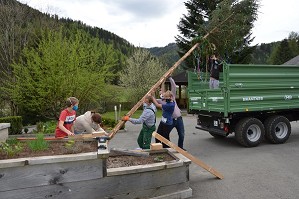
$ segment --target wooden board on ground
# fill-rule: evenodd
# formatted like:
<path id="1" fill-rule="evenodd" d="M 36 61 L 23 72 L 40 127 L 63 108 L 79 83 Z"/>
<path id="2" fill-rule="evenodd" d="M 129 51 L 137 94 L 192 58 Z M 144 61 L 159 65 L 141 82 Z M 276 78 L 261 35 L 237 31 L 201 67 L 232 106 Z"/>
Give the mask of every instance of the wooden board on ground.
<path id="1" fill-rule="evenodd" d="M 170 147 L 183 155 L 188 158 L 193 162 L 197 164 L 199 166 L 206 170 L 215 176 L 220 179 L 223 179 L 224 177 L 223 175 L 211 167 L 206 164 L 202 161 L 192 155 L 179 147 L 168 140 L 159 134 L 155 132 L 153 132 L 152 136 L 159 140 Z"/>

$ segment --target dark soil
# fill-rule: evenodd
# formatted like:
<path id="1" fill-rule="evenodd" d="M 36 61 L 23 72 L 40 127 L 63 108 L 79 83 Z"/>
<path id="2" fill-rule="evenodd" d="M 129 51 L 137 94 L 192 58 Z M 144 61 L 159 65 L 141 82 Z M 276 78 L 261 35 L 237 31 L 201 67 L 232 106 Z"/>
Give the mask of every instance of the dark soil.
<path id="1" fill-rule="evenodd" d="M 48 142 L 49 146 L 48 150 L 38 151 L 32 151 L 28 146 L 26 142 L 21 143 L 23 149 L 21 151 L 9 156 L 4 152 L 0 149 L 0 160 L 9 159 L 22 158 L 27 157 L 50 156 L 60 155 L 67 154 L 74 154 L 79 153 L 96 152 L 98 145 L 96 141 L 76 141 L 72 146 L 67 146 L 67 142 L 57 141 L 59 142 L 50 141 L 52 142 Z M 125 155 L 110 156 L 107 160 L 107 168 L 111 168 L 126 167 L 131 166 L 142 165 L 168 161 L 175 160 L 171 155 L 165 152 L 160 153 L 153 153 L 146 157 L 131 156 Z"/>
<path id="2" fill-rule="evenodd" d="M 45 150 L 41 151 L 33 151 L 29 148 L 27 143 L 22 141 L 21 145 L 23 149 L 19 152 L 15 154 L 9 156 L 2 151 L 0 149 L 0 160 L 5 159 L 11 159 L 28 157 L 47 156 L 59 155 L 68 154 L 84 153 L 89 152 L 96 152 L 97 150 L 97 142 L 95 141 L 87 141 L 89 142 L 83 141 L 75 141 L 73 145 L 67 146 L 67 142 L 63 142 L 57 141 L 59 142 L 50 141 L 52 142 L 48 142 L 49 146 L 49 148 Z"/>
<path id="3" fill-rule="evenodd" d="M 167 153 L 165 152 L 163 153 L 157 153 L 151 154 L 147 157 L 127 156 L 123 155 L 121 156 L 110 156 L 107 160 L 107 168 L 111 168 L 126 167 L 131 166 L 144 165 L 154 163 L 170 161 L 175 160 L 176 159 Z"/>

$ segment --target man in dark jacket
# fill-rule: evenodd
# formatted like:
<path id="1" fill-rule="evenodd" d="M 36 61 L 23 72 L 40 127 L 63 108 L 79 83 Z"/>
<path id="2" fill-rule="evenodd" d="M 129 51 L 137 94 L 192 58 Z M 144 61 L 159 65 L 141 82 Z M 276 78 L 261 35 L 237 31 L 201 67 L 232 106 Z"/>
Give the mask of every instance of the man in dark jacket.
<path id="1" fill-rule="evenodd" d="M 211 56 L 210 63 L 210 77 L 209 88 L 212 89 L 217 89 L 219 86 L 219 79 L 220 71 L 222 71 L 222 66 L 219 59 L 218 58 L 215 54 Z"/>

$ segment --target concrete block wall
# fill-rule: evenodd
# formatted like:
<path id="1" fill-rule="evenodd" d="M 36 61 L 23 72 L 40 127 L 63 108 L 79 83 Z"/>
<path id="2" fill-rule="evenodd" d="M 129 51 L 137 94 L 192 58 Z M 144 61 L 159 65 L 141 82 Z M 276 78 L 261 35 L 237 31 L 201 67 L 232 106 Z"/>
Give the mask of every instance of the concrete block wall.
<path id="1" fill-rule="evenodd" d="M 10 127 L 10 123 L 0 123 L 0 142 L 5 142 L 7 140 L 8 136 L 8 128 Z"/>

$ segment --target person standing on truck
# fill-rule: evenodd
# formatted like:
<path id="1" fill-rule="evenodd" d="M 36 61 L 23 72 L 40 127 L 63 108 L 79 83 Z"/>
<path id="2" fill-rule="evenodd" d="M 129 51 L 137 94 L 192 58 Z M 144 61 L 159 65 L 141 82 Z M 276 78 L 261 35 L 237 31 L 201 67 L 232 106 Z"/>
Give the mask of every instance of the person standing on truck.
<path id="1" fill-rule="evenodd" d="M 129 121 L 134 124 L 143 124 L 142 128 L 139 134 L 137 141 L 138 144 L 141 149 L 150 149 L 150 145 L 152 136 L 152 134 L 156 129 L 155 125 L 156 123 L 156 112 L 157 110 L 155 106 L 153 105 L 151 96 L 146 96 L 144 100 L 143 107 L 144 110 L 138 119 L 132 118 L 128 116 L 126 116 L 122 117 L 122 121 Z"/>
<path id="2" fill-rule="evenodd" d="M 163 104 L 159 104 L 156 99 L 152 96 L 153 103 L 157 106 L 156 107 L 163 109 L 162 110 L 162 117 L 159 125 L 157 131 L 157 133 L 164 137 L 165 139 L 170 140 L 170 139 L 169 135 L 172 128 L 173 122 L 173 120 L 172 115 L 174 111 L 175 103 L 173 100 L 173 96 L 171 91 L 169 90 L 164 93 L 163 94 L 163 98 L 165 101 L 165 103 Z M 163 148 L 167 148 L 168 146 L 162 142 Z M 156 143 L 160 142 L 157 138 L 156 140 Z"/>
<path id="3" fill-rule="evenodd" d="M 218 58 L 218 53 L 217 55 L 216 53 L 212 55 L 210 59 L 210 75 L 209 88 L 211 89 L 215 89 L 219 88 L 219 81 L 220 71 L 222 71 L 222 66 L 219 59 Z"/>

